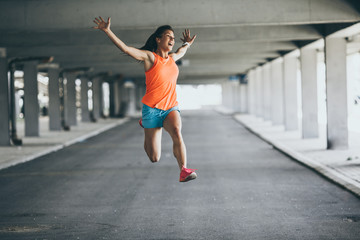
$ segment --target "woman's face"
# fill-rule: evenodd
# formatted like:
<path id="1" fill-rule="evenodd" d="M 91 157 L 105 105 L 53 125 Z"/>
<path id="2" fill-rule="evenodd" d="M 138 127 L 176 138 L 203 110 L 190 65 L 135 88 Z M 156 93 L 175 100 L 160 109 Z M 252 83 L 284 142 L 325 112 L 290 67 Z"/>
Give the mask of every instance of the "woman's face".
<path id="1" fill-rule="evenodd" d="M 161 38 L 157 38 L 158 49 L 159 48 L 160 48 L 165 51 L 171 51 L 175 43 L 175 39 L 173 31 L 169 30 L 165 30 L 165 32 L 163 33 Z"/>

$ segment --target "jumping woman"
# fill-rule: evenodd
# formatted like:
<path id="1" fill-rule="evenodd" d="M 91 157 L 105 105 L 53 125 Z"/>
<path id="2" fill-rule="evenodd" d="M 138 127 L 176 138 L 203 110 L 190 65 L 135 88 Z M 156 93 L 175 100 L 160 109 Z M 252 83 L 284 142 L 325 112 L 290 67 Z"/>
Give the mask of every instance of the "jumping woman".
<path id="1" fill-rule="evenodd" d="M 185 182 L 195 179 L 197 176 L 194 169 L 187 168 L 186 148 L 181 133 L 182 124 L 177 100 L 176 85 L 179 71 L 175 62 L 184 56 L 187 50 L 194 41 L 197 35 L 191 37 L 188 29 L 183 32 L 182 45 L 175 53 L 171 52 L 175 43 L 174 32 L 170 25 L 165 25 L 158 28 L 148 39 L 143 47 L 139 49 L 128 46 L 123 42 L 110 30 L 111 18 L 106 21 L 101 17 L 95 18 L 94 22 L 97 26 L 92 28 L 102 30 L 121 51 L 144 64 L 144 68 L 146 79 L 146 92 L 142 100 L 143 105 L 142 112 L 142 117 L 138 123 L 144 128 L 145 135 L 144 148 L 150 160 L 154 163 L 160 161 L 161 149 L 162 127 L 166 130 L 172 138 L 174 155 L 177 160 L 180 170 L 180 182 Z"/>

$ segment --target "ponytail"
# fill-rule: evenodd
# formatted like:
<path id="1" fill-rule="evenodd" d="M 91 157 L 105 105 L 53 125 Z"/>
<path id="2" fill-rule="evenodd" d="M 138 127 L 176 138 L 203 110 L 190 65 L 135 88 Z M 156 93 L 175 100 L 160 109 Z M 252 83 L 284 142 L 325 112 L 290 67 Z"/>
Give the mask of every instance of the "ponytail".
<path id="1" fill-rule="evenodd" d="M 164 26 L 160 26 L 147 40 L 144 46 L 139 49 L 142 50 L 147 50 L 153 52 L 155 52 L 157 49 L 157 45 L 156 38 L 161 38 L 163 34 L 166 30 L 170 30 L 174 32 L 174 31 L 171 26 L 167 25 L 162 25 Z"/>
<path id="2" fill-rule="evenodd" d="M 157 48 L 157 45 L 155 33 L 153 33 L 147 40 L 144 46 L 139 49 L 143 50 L 147 50 L 153 52 L 155 52 Z"/>

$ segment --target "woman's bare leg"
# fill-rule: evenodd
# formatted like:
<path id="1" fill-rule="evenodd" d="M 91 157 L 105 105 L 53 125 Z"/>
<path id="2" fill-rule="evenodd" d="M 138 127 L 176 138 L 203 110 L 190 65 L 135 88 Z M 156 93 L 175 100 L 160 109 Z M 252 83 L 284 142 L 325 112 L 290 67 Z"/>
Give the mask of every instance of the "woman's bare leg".
<path id="1" fill-rule="evenodd" d="M 150 160 L 150 161 L 154 163 L 159 161 L 161 156 L 161 142 L 162 132 L 162 128 L 145 128 L 144 131 L 145 133 L 144 148 Z"/>
<path id="2" fill-rule="evenodd" d="M 171 111 L 167 116 L 163 124 L 164 129 L 169 133 L 173 141 L 173 151 L 174 155 L 177 160 L 180 170 L 184 167 L 186 168 L 187 163 L 186 152 L 186 147 L 183 140 L 181 132 L 182 125 L 181 120 L 180 113 L 177 111 Z"/>

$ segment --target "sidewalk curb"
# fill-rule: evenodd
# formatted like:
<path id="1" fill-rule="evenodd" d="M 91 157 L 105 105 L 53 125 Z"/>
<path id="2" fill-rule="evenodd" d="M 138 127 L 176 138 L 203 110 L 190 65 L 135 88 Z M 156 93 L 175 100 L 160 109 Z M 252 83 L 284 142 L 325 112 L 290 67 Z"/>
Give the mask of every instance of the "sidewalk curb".
<path id="1" fill-rule="evenodd" d="M 280 141 L 273 140 L 257 131 L 253 128 L 249 126 L 234 115 L 232 117 L 249 131 L 271 145 L 276 149 L 300 163 L 310 168 L 323 176 L 329 180 L 344 188 L 348 190 L 354 194 L 358 197 L 360 197 L 360 184 L 352 179 L 342 174 L 335 169 L 327 166 L 315 161 L 301 153 L 294 150 L 279 142 Z"/>
<path id="2" fill-rule="evenodd" d="M 81 136 L 74 139 L 69 140 L 63 143 L 50 147 L 47 149 L 43 151 L 24 157 L 20 159 L 15 160 L 6 163 L 0 164 L 0 170 L 14 166 L 23 163 L 27 162 L 48 154 L 54 152 L 55 152 L 64 148 L 85 140 L 100 134 L 108 130 L 117 126 L 119 126 L 129 121 L 129 118 L 125 118 L 115 122 L 107 125 L 99 129 L 94 130 Z"/>

